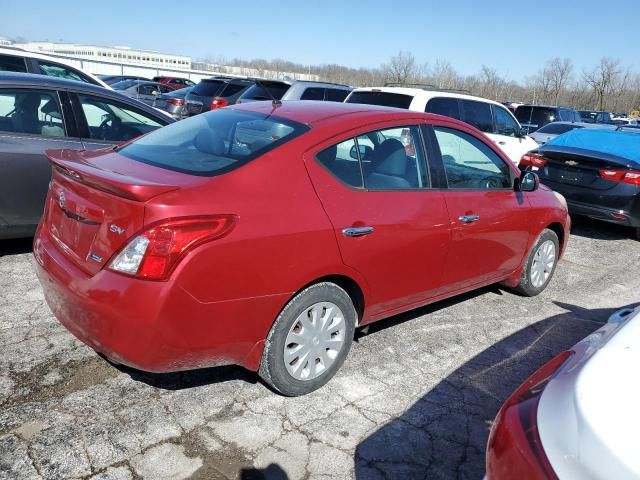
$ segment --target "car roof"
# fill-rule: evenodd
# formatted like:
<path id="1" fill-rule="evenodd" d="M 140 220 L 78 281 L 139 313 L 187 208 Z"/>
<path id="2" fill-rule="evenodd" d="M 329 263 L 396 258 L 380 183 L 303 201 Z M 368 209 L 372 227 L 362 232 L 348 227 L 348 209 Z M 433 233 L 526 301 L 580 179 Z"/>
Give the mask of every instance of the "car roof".
<path id="1" fill-rule="evenodd" d="M 552 105 L 532 104 L 523 104 L 516 107 L 519 108 L 525 107 L 542 108 L 561 109 L 572 110 L 576 110 L 572 107 L 560 106 L 556 105 Z"/>
<path id="2" fill-rule="evenodd" d="M 324 102 L 309 100 L 298 100 L 284 101 L 274 106 L 274 102 L 268 100 L 238 104 L 225 108 L 241 111 L 251 111 L 266 114 L 272 114 L 278 117 L 309 125 L 328 119 L 357 114 L 366 114 L 379 120 L 402 118 L 423 118 L 427 119 L 431 117 L 459 123 L 466 126 L 467 125 L 454 119 L 407 110 L 390 107 L 364 104 L 356 104 L 336 102 Z"/>
<path id="3" fill-rule="evenodd" d="M 351 94 L 361 92 L 372 92 L 395 93 L 415 97 L 421 97 L 426 100 L 437 97 L 444 97 L 471 100 L 483 102 L 505 107 L 502 103 L 485 98 L 472 95 L 444 90 L 431 89 L 427 90 L 413 87 L 390 87 L 364 87 L 353 89 Z"/>

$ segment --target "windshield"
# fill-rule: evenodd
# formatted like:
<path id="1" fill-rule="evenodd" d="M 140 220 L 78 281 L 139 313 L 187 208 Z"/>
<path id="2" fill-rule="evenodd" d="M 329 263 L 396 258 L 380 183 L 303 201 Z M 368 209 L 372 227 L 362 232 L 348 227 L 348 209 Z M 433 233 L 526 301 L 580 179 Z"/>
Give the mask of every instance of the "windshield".
<path id="1" fill-rule="evenodd" d="M 262 114 L 222 109 L 189 118 L 153 132 L 119 149 L 119 153 L 128 158 L 159 167 L 194 175 L 207 176 L 219 175 L 237 168 L 284 143 L 307 131 L 307 126 L 287 120 Z"/>
<path id="2" fill-rule="evenodd" d="M 347 98 L 346 103 L 354 103 L 376 105 L 393 107 L 398 108 L 408 109 L 412 101 L 413 97 L 409 95 L 385 92 L 378 92 L 371 91 L 367 92 L 354 92 Z"/>

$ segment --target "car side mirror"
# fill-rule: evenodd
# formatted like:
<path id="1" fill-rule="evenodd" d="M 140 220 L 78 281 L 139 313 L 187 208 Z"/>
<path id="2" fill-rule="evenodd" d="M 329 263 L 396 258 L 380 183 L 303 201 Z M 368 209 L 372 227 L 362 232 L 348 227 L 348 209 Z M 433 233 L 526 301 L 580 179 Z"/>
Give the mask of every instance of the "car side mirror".
<path id="1" fill-rule="evenodd" d="M 367 146 L 365 145 L 359 145 L 359 157 L 356 147 L 356 145 L 353 145 L 350 150 L 350 157 L 356 160 L 360 158 L 364 160 L 367 156 L 368 152 L 367 151 Z"/>
<path id="2" fill-rule="evenodd" d="M 538 175 L 536 173 L 529 171 L 524 171 L 516 180 L 514 186 L 516 191 L 528 192 L 532 192 L 538 189 L 540 183 Z"/>
<path id="3" fill-rule="evenodd" d="M 528 128 L 524 127 L 520 127 L 520 129 L 516 132 L 516 136 L 519 138 L 523 138 L 527 136 L 528 134 Z"/>

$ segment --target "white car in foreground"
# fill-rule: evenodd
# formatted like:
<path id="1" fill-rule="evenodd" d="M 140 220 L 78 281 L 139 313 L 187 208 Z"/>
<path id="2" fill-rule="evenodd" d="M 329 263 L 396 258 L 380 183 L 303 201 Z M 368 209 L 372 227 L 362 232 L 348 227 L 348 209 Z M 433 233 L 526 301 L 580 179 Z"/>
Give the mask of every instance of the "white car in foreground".
<path id="1" fill-rule="evenodd" d="M 640 454 L 637 433 L 640 429 L 640 384 L 638 372 L 640 364 L 640 308 L 622 309 L 610 317 L 607 324 L 577 344 L 570 350 L 561 353 L 528 378 L 504 404 L 494 422 L 487 448 L 487 480 L 498 480 L 519 478 L 572 480 L 593 479 L 613 479 L 620 480 L 640 478 Z"/>
<path id="2" fill-rule="evenodd" d="M 514 116 L 505 106 L 497 102 L 483 98 L 455 92 L 435 89 L 430 87 L 420 88 L 387 86 L 383 87 L 370 87 L 354 89 L 346 99 L 344 103 L 357 103 L 379 105 L 407 109 L 413 111 L 439 114 L 461 120 L 479 129 L 489 138 L 517 165 L 524 154 L 538 147 L 537 143 L 530 137 L 525 134 L 523 129 Z"/>

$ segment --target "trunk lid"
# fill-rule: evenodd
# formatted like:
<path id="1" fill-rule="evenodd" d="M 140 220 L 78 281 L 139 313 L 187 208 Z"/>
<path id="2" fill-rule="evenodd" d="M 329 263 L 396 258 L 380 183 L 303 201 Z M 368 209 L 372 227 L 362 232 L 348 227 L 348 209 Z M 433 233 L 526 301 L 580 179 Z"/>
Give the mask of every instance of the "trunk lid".
<path id="1" fill-rule="evenodd" d="M 122 246 L 144 227 L 145 202 L 159 195 L 179 189 L 188 183 L 188 177 L 130 160 L 112 151 L 106 150 L 99 151 L 49 150 L 47 156 L 52 164 L 52 179 L 46 201 L 43 223 L 60 247 L 82 270 L 91 275 L 97 273 Z"/>
<path id="2" fill-rule="evenodd" d="M 596 190 L 607 190 L 616 187 L 619 183 L 603 178 L 598 171 L 604 169 L 621 170 L 638 169 L 638 164 L 614 155 L 571 147 L 547 145 L 537 150 L 541 154 L 547 159 L 547 163 L 537 172 L 543 182 L 586 188 Z"/>

